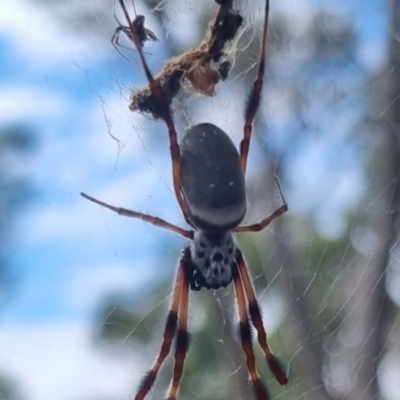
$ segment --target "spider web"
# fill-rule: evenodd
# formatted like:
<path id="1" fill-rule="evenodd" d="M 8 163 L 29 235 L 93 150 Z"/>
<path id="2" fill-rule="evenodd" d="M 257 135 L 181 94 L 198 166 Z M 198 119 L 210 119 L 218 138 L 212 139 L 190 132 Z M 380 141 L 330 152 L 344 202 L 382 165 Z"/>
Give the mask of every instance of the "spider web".
<path id="1" fill-rule="evenodd" d="M 247 173 L 248 211 L 245 223 L 258 221 L 282 204 L 274 177 L 279 177 L 290 210 L 263 233 L 240 235 L 237 239 L 249 265 L 256 287 L 271 348 L 290 369 L 288 387 L 282 387 L 274 380 L 255 341 L 258 370 L 274 399 L 296 400 L 365 399 L 395 400 L 400 397 L 400 389 L 397 377 L 400 371 L 398 310 L 399 304 L 398 223 L 398 141 L 392 128 L 397 127 L 395 94 L 391 91 L 398 73 L 391 55 L 395 50 L 366 27 L 380 18 L 387 32 L 397 32 L 398 25 L 391 26 L 386 9 L 360 9 L 354 1 L 336 5 L 308 0 L 297 2 L 271 0 L 270 28 L 266 71 L 262 102 L 255 120 Z M 107 289 L 92 309 L 96 316 L 94 343 L 116 363 L 129 361 L 130 388 L 125 397 L 132 397 L 143 373 L 150 368 L 159 348 L 170 299 L 175 265 L 185 241 L 161 230 L 98 210 L 85 217 L 94 228 L 93 244 L 89 239 L 84 245 L 101 248 L 96 235 L 102 235 L 108 252 L 114 258 L 113 265 L 129 265 L 129 279 L 140 281 L 113 292 Z M 124 50 L 131 62 L 127 63 L 116 54 L 105 58 L 112 76 L 103 89 L 93 89 L 102 118 L 102 133 L 107 132 L 112 162 L 107 167 L 114 184 L 97 175 L 93 189 L 102 194 L 105 201 L 152 214 L 184 226 L 174 195 L 169 165 L 168 140 L 164 125 L 128 112 L 129 88 L 146 84 L 136 53 Z M 233 288 L 190 294 L 190 321 L 191 343 L 180 391 L 180 399 L 241 400 L 254 399 L 238 334 L 238 321 Z M 205 121 L 213 123 L 230 134 L 237 145 L 241 139 L 245 103 L 256 72 L 261 34 L 263 0 L 235 2 L 245 19 L 243 28 L 228 52 L 234 66 L 227 81 L 221 83 L 214 99 L 182 92 L 173 105 L 177 130 L 181 136 L 187 127 Z M 160 43 L 144 45 L 151 71 L 157 72 L 166 60 L 199 43 L 215 10 L 215 1 L 202 2 L 201 6 L 194 0 L 143 2 L 136 0 L 137 12 L 146 16 L 146 24 L 160 39 Z M 94 2 L 73 18 L 73 27 L 80 27 L 79 35 L 92 35 L 99 48 L 113 50 L 109 43 L 109 34 L 113 29 L 112 6 L 110 2 Z M 164 398 L 171 376 L 174 359 L 169 356 L 148 399 Z M 68 6 L 78 10 L 80 2 L 44 3 L 70 25 Z M 101 72 L 85 69 L 89 84 L 102 78 Z M 92 162 L 107 156 L 93 150 Z"/>
<path id="2" fill-rule="evenodd" d="M 275 399 L 397 398 L 399 389 L 391 378 L 399 367 L 395 360 L 399 350 L 396 334 L 398 326 L 395 310 L 399 303 L 395 296 L 398 279 L 398 268 L 395 263 L 396 235 L 385 236 L 384 222 L 390 225 L 386 213 L 394 207 L 383 199 L 394 195 L 397 176 L 381 176 L 382 171 L 374 164 L 371 148 L 378 152 L 383 144 L 373 144 L 362 132 L 375 134 L 377 127 L 372 121 L 370 84 L 378 69 L 360 54 L 362 45 L 356 40 L 365 34 L 356 21 L 360 17 L 353 8 L 334 8 L 305 1 L 295 10 L 272 3 L 267 70 L 262 103 L 254 124 L 255 131 L 251 149 L 248 176 L 249 210 L 245 222 L 256 222 L 279 206 L 280 202 L 274 176 L 280 177 L 291 212 L 263 233 L 238 237 L 238 242 L 247 257 L 257 289 L 272 347 L 291 367 L 290 384 L 282 389 L 272 378 L 255 343 L 259 370 Z M 232 288 L 216 293 L 191 294 L 191 320 L 192 343 L 181 390 L 182 398 L 220 398 L 253 399 L 252 391 L 238 338 L 233 292 Z M 241 138 L 245 97 L 255 76 L 261 30 L 263 2 L 245 2 L 239 6 L 245 18 L 245 26 L 230 50 L 234 66 L 228 81 L 220 85 L 217 96 L 211 99 L 183 93 L 175 105 L 175 114 L 179 130 L 207 120 L 229 132 L 237 144 Z M 206 6 L 201 11 L 188 2 L 164 2 L 153 9 L 160 13 L 169 43 L 181 51 L 191 44 L 187 39 L 187 26 L 193 26 L 198 35 L 204 30 L 203 13 L 210 15 Z M 152 319 L 153 312 L 143 313 L 126 335 L 134 343 L 139 331 L 151 331 L 150 352 L 143 350 L 144 363 L 149 366 L 155 354 L 163 327 L 163 319 L 158 314 L 151 328 L 143 328 L 143 318 Z M 169 382 L 172 360 L 168 361 L 151 398 L 162 396 Z M 166 314 L 167 295 L 157 304 Z M 393 276 L 393 283 L 388 284 L 387 275 Z M 194 22 L 203 21 L 202 30 Z"/>

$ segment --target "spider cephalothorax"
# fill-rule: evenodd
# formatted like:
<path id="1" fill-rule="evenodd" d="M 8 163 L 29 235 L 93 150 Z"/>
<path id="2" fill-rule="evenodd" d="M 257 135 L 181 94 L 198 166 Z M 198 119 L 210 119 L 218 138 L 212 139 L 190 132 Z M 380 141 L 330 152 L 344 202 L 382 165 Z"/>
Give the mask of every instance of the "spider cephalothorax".
<path id="1" fill-rule="evenodd" d="M 232 265 L 235 261 L 236 246 L 233 240 L 232 234 L 229 232 L 219 235 L 211 235 L 201 231 L 196 231 L 193 240 L 190 245 L 190 251 L 192 268 L 191 283 L 190 288 L 197 291 L 204 287 L 207 289 L 218 289 L 222 287 L 226 287 L 232 280 Z"/>
<path id="2" fill-rule="evenodd" d="M 146 62 L 139 37 L 122 0 L 119 0 L 131 32 L 131 38 L 137 50 L 148 81 L 147 97 L 155 118 L 162 118 L 167 126 L 169 136 L 174 191 L 185 220 L 192 229 L 184 229 L 159 218 L 123 208 L 115 207 L 84 194 L 87 199 L 122 215 L 139 219 L 179 234 L 192 241 L 185 248 L 179 260 L 170 310 L 166 322 L 161 348 L 156 360 L 149 372 L 145 375 L 134 399 L 144 400 L 153 386 L 162 365 L 171 350 L 174 336 L 176 340 L 174 370 L 167 400 L 176 400 L 183 371 L 189 340 L 188 328 L 189 290 L 217 289 L 233 282 L 237 303 L 242 347 L 246 357 L 246 365 L 254 387 L 257 400 L 268 400 L 269 397 L 257 371 L 255 355 L 251 341 L 251 324 L 257 332 L 257 338 L 272 372 L 278 382 L 284 386 L 288 381 L 287 375 L 269 348 L 260 310 L 248 268 L 241 251 L 234 242 L 232 232 L 258 232 L 264 229 L 275 219 L 286 212 L 288 208 L 278 184 L 283 203 L 279 208 L 258 223 L 244 226 L 239 226 L 246 212 L 245 175 L 253 122 L 260 100 L 264 74 L 268 21 L 269 1 L 265 0 L 264 26 L 257 77 L 249 94 L 245 114 L 244 133 L 239 153 L 228 135 L 214 124 L 204 123 L 189 128 L 179 145 L 170 105 L 172 93 L 168 94 L 162 81 L 154 78 Z M 241 16 L 232 11 L 233 0 L 215 0 L 220 6 L 212 30 L 213 38 L 221 38 L 214 42 L 216 54 L 219 45 L 222 51 L 226 41 L 234 35 L 241 22 Z M 233 26 L 222 23 L 228 15 L 228 21 L 234 21 Z M 179 84 L 172 89 L 179 90 Z"/>

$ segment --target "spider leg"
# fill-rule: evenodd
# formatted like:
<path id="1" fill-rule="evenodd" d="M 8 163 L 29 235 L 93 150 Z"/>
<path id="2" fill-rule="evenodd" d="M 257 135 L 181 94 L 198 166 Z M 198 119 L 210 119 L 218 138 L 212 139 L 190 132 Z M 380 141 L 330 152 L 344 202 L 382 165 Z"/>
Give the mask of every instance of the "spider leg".
<path id="1" fill-rule="evenodd" d="M 264 79 L 265 62 L 267 38 L 269 13 L 269 0 L 265 0 L 265 15 L 261 48 L 261 52 L 258 71 L 255 81 L 247 102 L 245 115 L 244 136 L 240 145 L 240 154 L 243 173 L 245 173 L 246 169 L 251 136 L 252 134 L 252 124 L 260 102 L 260 98 Z"/>
<path id="2" fill-rule="evenodd" d="M 169 106 L 165 100 L 163 90 L 159 82 L 154 79 L 145 59 L 143 51 L 137 34 L 134 25 L 130 19 L 124 4 L 123 0 L 119 0 L 119 2 L 127 20 L 132 36 L 132 40 L 137 50 L 150 87 L 151 93 L 158 103 L 157 105 L 160 109 L 162 117 L 168 129 L 170 142 L 170 152 L 172 161 L 173 173 L 173 179 L 174 191 L 186 222 L 193 227 L 188 215 L 187 207 L 181 191 L 181 173 L 180 148 L 178 143 L 177 134 L 172 118 Z"/>
<path id="3" fill-rule="evenodd" d="M 144 377 L 134 400 L 143 400 L 152 387 L 162 365 L 170 351 L 173 339 L 175 335 L 178 318 L 179 309 L 186 284 L 185 279 L 187 279 L 185 270 L 187 269 L 184 259 L 184 254 L 180 260 L 174 287 L 172 304 L 167 318 L 163 337 L 163 341 L 157 358 L 151 370 Z"/>
<path id="4" fill-rule="evenodd" d="M 113 206 L 101 201 L 94 198 L 84 193 L 80 193 L 82 197 L 83 197 L 90 201 L 100 205 L 109 209 L 121 215 L 133 218 L 140 219 L 144 221 L 179 234 L 190 239 L 193 239 L 193 231 L 186 230 L 170 223 L 160 218 L 156 217 L 146 214 L 123 208 Z"/>
<path id="5" fill-rule="evenodd" d="M 253 326 L 254 326 L 258 333 L 258 341 L 268 361 L 269 366 L 275 377 L 281 385 L 285 385 L 288 383 L 288 379 L 279 361 L 272 353 L 267 343 L 267 335 L 264 327 L 260 310 L 256 297 L 253 285 L 249 274 L 247 265 L 246 264 L 241 251 L 237 247 L 236 254 L 236 259 L 248 301 L 249 311 Z"/>
<path id="6" fill-rule="evenodd" d="M 288 208 L 287 204 L 284 204 L 271 214 L 260 222 L 255 224 L 244 226 L 240 226 L 234 229 L 234 232 L 240 232 L 238 233 L 247 232 L 258 232 L 262 230 L 268 226 L 272 221 L 280 216 L 285 213 L 288 209 Z"/>
<path id="7" fill-rule="evenodd" d="M 154 34 L 154 32 L 146 28 L 144 28 L 144 31 L 146 35 L 147 39 L 152 41 L 157 42 L 159 41 L 158 37 Z"/>
<path id="8" fill-rule="evenodd" d="M 119 49 L 119 47 L 123 48 L 130 51 L 135 51 L 135 50 L 131 48 L 120 43 L 119 42 L 121 32 L 123 32 L 128 38 L 128 39 L 132 41 L 131 36 L 130 29 L 121 25 L 121 26 L 118 27 L 114 33 L 114 34 L 111 39 L 111 42 L 113 46 L 122 57 L 129 62 L 130 61 Z M 144 52 L 144 54 L 148 54 L 146 55 L 152 54 L 150 53 Z"/>
<path id="9" fill-rule="evenodd" d="M 268 226 L 271 222 L 283 214 L 288 210 L 288 206 L 282 191 L 278 178 L 276 178 L 276 182 L 283 202 L 283 205 L 276 210 L 267 217 L 258 223 L 246 226 L 240 226 L 235 228 L 233 232 L 258 232 L 262 230 Z"/>
<path id="10" fill-rule="evenodd" d="M 119 39 L 121 31 L 123 31 L 123 27 L 122 26 L 118 26 L 115 31 L 111 39 L 111 42 L 113 46 L 116 50 L 122 57 L 128 61 L 130 60 L 119 50 L 118 46 L 120 46 L 119 41 Z"/>
<path id="11" fill-rule="evenodd" d="M 233 262 L 232 269 L 232 273 L 240 320 L 240 334 L 242 347 L 246 355 L 247 368 L 254 386 L 258 400 L 268 400 L 269 396 L 265 387 L 262 383 L 259 375 L 256 369 L 255 356 L 253 348 L 249 320 L 246 308 L 246 301 L 241 278 L 239 273 L 237 264 Z"/>
<path id="12" fill-rule="evenodd" d="M 136 17 L 139 15 L 137 14 L 134 0 L 131 1 L 135 16 Z"/>
<path id="13" fill-rule="evenodd" d="M 182 292 L 179 309 L 179 326 L 176 340 L 175 359 L 175 363 L 172 380 L 168 397 L 168 400 L 176 400 L 177 395 L 180 383 L 183 373 L 184 364 L 190 340 L 187 323 L 188 321 L 189 291 L 189 267 L 186 263 L 182 271 L 183 275 L 182 284 Z"/>
<path id="14" fill-rule="evenodd" d="M 113 2 L 114 6 L 114 12 L 113 14 L 118 26 L 115 31 L 111 39 L 111 42 L 113 46 L 116 50 L 122 57 L 128 61 L 130 60 L 118 49 L 119 43 L 119 38 L 120 34 L 123 29 L 123 25 L 122 24 L 119 20 L 116 14 L 115 5 L 115 1 Z"/>
<path id="15" fill-rule="evenodd" d="M 115 0 L 113 2 L 114 9 L 114 13 L 113 11 L 114 18 L 116 21 L 119 27 L 122 27 L 123 26 L 119 19 L 118 18 L 116 14 L 116 11 Z"/>

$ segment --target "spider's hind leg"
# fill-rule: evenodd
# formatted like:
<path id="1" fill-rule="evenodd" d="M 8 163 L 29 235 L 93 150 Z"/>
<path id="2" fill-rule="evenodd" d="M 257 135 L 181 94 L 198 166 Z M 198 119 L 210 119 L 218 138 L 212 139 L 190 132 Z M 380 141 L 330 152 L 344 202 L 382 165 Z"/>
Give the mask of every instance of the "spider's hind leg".
<path id="1" fill-rule="evenodd" d="M 175 363 L 171 385 L 168 397 L 168 400 L 176 400 L 182 375 L 183 375 L 184 365 L 190 341 L 190 336 L 188 330 L 188 318 L 189 296 L 190 272 L 190 252 L 188 246 L 184 251 L 184 256 L 182 274 L 183 274 L 182 281 L 181 296 L 179 308 L 179 325 L 176 340 L 175 359 Z"/>
<path id="2" fill-rule="evenodd" d="M 188 249 L 185 249 L 180 259 L 174 287 L 172 304 L 168 315 L 164 331 L 162 344 L 159 353 L 153 366 L 149 372 L 144 376 L 134 400 L 144 400 L 146 396 L 151 389 L 166 358 L 170 352 L 173 340 L 177 333 L 177 338 L 176 359 L 178 353 L 181 361 L 182 355 L 186 354 L 186 346 L 187 340 L 181 330 L 185 330 L 187 335 L 187 329 L 182 329 L 187 323 L 187 311 L 189 279 L 188 265 L 187 261 L 188 257 Z M 179 386 L 180 376 L 175 385 L 176 393 Z M 181 368 L 183 369 L 184 355 L 183 357 Z M 179 321 L 179 327 L 177 331 L 178 319 Z M 186 310 L 186 318 L 185 315 L 185 308 Z"/>
<path id="3" fill-rule="evenodd" d="M 266 388 L 261 381 L 258 373 L 256 369 L 256 365 L 255 356 L 252 344 L 251 332 L 249 320 L 247 312 L 246 300 L 243 288 L 243 282 L 236 263 L 233 263 L 232 268 L 232 273 L 240 320 L 240 335 L 242 346 L 246 356 L 246 360 L 247 368 L 255 389 L 257 400 L 267 400 L 270 398 Z"/>
<path id="4" fill-rule="evenodd" d="M 282 191 L 278 178 L 276 178 L 276 181 L 278 188 L 283 204 L 277 209 L 261 221 L 257 223 L 251 225 L 235 227 L 234 232 L 259 232 L 266 228 L 271 222 L 279 217 L 283 214 L 288 211 L 288 206 L 285 198 Z"/>
<path id="5" fill-rule="evenodd" d="M 267 359 L 270 368 L 276 379 L 281 385 L 285 385 L 288 383 L 288 379 L 278 358 L 274 356 L 269 347 L 267 341 L 267 337 L 262 318 L 261 313 L 249 272 L 241 251 L 237 247 L 236 255 L 236 259 L 240 274 L 248 301 L 249 312 L 253 326 L 257 330 L 259 343 Z"/>

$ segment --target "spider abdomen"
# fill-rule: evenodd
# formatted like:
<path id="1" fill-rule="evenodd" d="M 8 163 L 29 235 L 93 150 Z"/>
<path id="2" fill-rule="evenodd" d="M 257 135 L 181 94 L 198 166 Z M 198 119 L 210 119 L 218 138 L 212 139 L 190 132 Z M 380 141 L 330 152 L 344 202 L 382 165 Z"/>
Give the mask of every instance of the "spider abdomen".
<path id="1" fill-rule="evenodd" d="M 181 185 L 191 220 L 196 227 L 207 232 L 221 232 L 231 230 L 241 222 L 246 212 L 246 202 L 245 183 L 238 152 L 234 144 L 227 134 L 213 124 L 203 123 L 190 128 L 180 143 L 181 155 Z"/>

